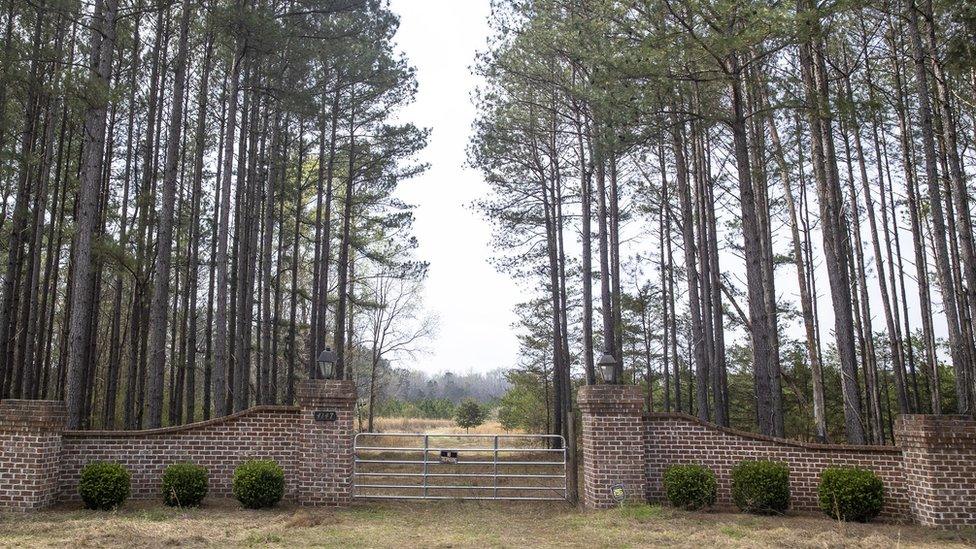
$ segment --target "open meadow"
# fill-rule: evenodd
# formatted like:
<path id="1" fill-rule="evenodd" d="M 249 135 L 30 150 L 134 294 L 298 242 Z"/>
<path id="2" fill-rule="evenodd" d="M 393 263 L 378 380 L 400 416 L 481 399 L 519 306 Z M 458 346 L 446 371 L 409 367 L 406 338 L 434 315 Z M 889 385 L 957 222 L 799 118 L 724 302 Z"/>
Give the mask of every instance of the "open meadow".
<path id="1" fill-rule="evenodd" d="M 421 433 L 442 434 L 459 433 L 482 434 L 510 433 L 515 434 L 522 432 L 517 430 L 506 431 L 497 420 L 490 419 L 478 426 L 466 430 L 457 426 L 453 419 L 440 419 L 393 417 L 377 417 L 374 421 L 374 431 L 384 433 Z"/>

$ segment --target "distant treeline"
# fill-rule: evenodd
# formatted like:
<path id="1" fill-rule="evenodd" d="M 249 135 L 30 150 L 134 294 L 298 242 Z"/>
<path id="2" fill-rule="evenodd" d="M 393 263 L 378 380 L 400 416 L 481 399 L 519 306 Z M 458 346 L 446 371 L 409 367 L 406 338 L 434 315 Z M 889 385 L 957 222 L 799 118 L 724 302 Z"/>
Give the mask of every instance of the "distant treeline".
<path id="1" fill-rule="evenodd" d="M 469 398 L 484 404 L 494 405 L 505 393 L 510 388 L 504 371 L 500 369 L 482 373 L 457 374 L 450 372 L 432 375 L 419 371 L 401 368 L 385 371 L 385 378 L 382 388 L 377 391 L 378 400 L 377 415 L 396 417 L 415 417 L 441 419 L 448 419 L 454 416 L 456 405 Z"/>

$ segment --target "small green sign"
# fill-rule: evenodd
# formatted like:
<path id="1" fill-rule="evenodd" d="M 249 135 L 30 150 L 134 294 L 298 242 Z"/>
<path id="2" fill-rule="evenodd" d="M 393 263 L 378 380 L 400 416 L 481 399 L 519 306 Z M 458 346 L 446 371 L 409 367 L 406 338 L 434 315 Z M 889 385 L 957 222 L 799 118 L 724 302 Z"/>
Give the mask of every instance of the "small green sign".
<path id="1" fill-rule="evenodd" d="M 625 500 L 626 496 L 625 488 L 622 483 L 616 483 L 611 486 L 611 492 L 614 499 L 618 504 L 623 504 Z"/>

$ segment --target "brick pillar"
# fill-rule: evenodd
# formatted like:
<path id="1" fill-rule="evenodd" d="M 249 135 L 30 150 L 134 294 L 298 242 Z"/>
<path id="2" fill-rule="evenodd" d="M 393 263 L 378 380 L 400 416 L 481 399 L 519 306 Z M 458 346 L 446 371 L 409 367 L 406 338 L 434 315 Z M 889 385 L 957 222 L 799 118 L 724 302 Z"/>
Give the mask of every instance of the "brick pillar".
<path id="1" fill-rule="evenodd" d="M 966 416 L 904 415 L 898 417 L 895 427 L 896 442 L 902 448 L 904 479 L 908 493 L 910 510 L 915 520 L 922 525 L 946 527 L 976 526 L 976 421 Z"/>
<path id="2" fill-rule="evenodd" d="M 626 498 L 630 501 L 644 501 L 646 489 L 645 458 L 645 439 L 643 421 L 643 398 L 639 386 L 619 385 L 590 385 L 580 388 L 578 395 L 578 403 L 582 416 L 583 484 L 583 502 L 585 507 L 593 509 L 609 508 L 618 504 L 613 494 L 613 485 L 623 484 Z"/>
<path id="3" fill-rule="evenodd" d="M 0 401 L 0 510 L 25 511 L 43 508 L 55 503 L 57 496 L 61 461 L 62 437 L 67 415 L 64 403 L 60 401 L 32 400 L 11 400 Z"/>
<path id="4" fill-rule="evenodd" d="M 347 506 L 352 501 L 353 443 L 357 394 L 354 382 L 347 380 L 308 380 L 301 382 L 297 388 L 297 402 L 301 409 L 298 502 L 302 505 L 315 506 Z"/>

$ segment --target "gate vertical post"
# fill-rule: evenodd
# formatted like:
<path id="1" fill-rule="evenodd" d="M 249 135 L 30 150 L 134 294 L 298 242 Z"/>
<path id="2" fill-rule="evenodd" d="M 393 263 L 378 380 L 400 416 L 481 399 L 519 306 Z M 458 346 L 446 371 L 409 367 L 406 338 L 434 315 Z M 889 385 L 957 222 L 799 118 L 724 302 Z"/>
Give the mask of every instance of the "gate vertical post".
<path id="1" fill-rule="evenodd" d="M 493 437 L 493 464 L 492 487 L 493 485 L 492 493 L 492 497 L 497 497 L 498 485 L 498 460 L 499 442 L 499 438 L 496 433 Z"/>
<path id="2" fill-rule="evenodd" d="M 429 437 L 428 433 L 423 435 L 424 443 L 423 470 L 423 496 L 425 499 L 428 495 L 428 478 L 429 470 L 428 466 L 429 444 Z"/>
<path id="3" fill-rule="evenodd" d="M 349 380 L 305 380 L 297 386 L 296 397 L 301 410 L 298 501 L 303 506 L 348 506 L 352 499 L 352 480 L 354 460 L 355 413 L 357 394 L 355 383 Z"/>
<path id="4" fill-rule="evenodd" d="M 615 485 L 622 485 L 625 498 L 630 501 L 644 501 L 646 490 L 645 436 L 643 418 L 643 398 L 640 387 L 625 385 L 586 385 L 578 391 L 578 402 L 582 417 L 583 483 L 583 503 L 586 508 L 595 509 L 609 508 L 618 504 L 613 492 Z"/>

